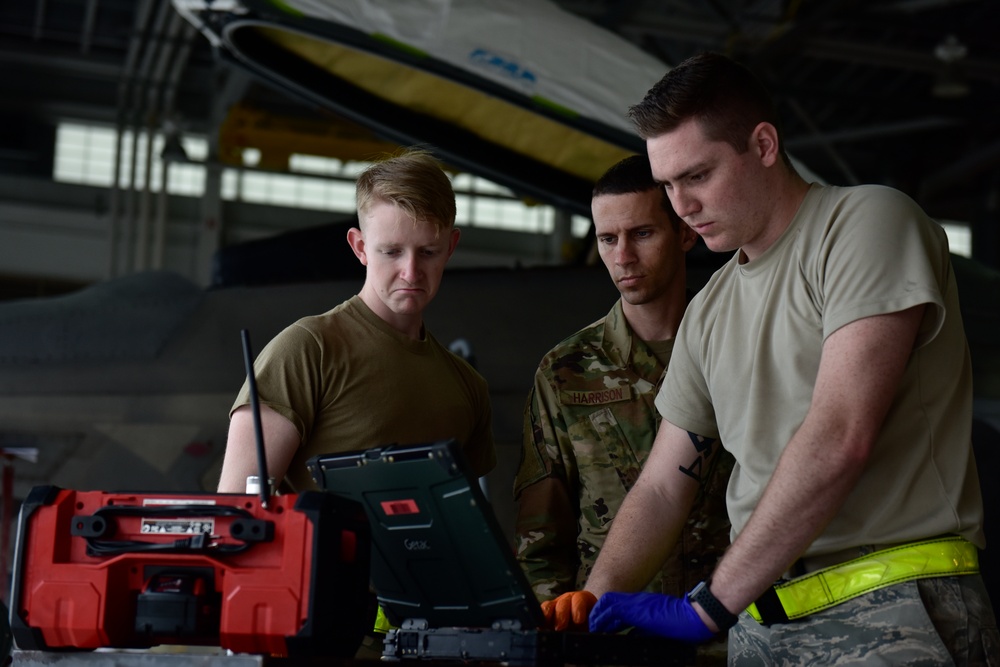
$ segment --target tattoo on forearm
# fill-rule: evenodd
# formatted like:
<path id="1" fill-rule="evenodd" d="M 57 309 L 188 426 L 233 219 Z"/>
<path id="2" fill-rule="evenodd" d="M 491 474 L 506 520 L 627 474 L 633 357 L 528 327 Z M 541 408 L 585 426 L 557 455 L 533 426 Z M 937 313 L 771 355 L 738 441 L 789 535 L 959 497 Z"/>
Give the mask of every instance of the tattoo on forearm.
<path id="1" fill-rule="evenodd" d="M 699 482 L 703 480 L 702 476 L 707 469 L 707 463 L 713 454 L 716 439 L 703 436 L 690 432 L 687 433 L 697 453 L 696 457 L 689 467 L 679 466 L 679 470 Z"/>

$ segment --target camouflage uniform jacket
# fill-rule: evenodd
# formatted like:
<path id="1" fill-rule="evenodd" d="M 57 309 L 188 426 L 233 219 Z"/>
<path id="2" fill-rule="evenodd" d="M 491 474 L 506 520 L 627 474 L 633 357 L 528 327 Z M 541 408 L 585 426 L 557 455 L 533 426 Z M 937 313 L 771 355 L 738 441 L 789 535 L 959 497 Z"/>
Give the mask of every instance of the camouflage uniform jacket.
<path id="1" fill-rule="evenodd" d="M 516 524 L 517 557 L 540 601 L 583 586 L 627 491 L 633 486 L 651 449 L 660 418 L 653 403 L 666 369 L 644 342 L 634 336 L 625 319 L 620 299 L 607 316 L 562 341 L 540 362 L 525 410 L 521 464 L 514 482 L 514 497 L 519 500 L 524 489 L 550 477 L 552 481 L 537 506 L 522 500 Z M 709 574 L 729 542 L 729 523 L 725 510 L 725 489 L 731 467 L 731 458 L 725 451 L 704 487 L 673 554 L 647 589 L 681 595 Z M 577 513 L 574 525 L 555 508 L 569 506 Z"/>

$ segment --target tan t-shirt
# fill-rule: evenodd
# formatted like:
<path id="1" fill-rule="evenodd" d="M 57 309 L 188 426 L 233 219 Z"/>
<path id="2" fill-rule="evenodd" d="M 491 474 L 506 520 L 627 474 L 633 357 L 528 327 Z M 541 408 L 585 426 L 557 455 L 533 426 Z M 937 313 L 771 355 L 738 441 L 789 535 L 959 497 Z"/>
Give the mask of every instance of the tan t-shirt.
<path id="1" fill-rule="evenodd" d="M 259 400 L 290 420 L 301 435 L 302 444 L 291 462 L 286 478 L 296 490 L 315 488 L 304 462 L 316 454 L 357 450 L 398 443 L 411 445 L 455 437 L 460 443 L 473 471 L 481 476 L 493 468 L 496 460 L 492 431 L 490 399 L 486 382 L 471 366 L 438 343 L 428 331 L 422 340 L 414 340 L 391 328 L 355 296 L 324 314 L 303 318 L 282 331 L 263 349 L 254 364 Z M 250 402 L 246 382 L 234 403 L 233 410 Z"/>
<path id="2" fill-rule="evenodd" d="M 808 412 L 824 339 L 839 328 L 863 317 L 896 312 L 921 304 L 928 304 L 915 348 L 865 472 L 843 507 L 805 553 L 816 555 L 865 544 L 897 543 L 954 532 L 982 546 L 982 504 L 971 444 L 972 379 L 970 359 L 958 305 L 957 290 L 944 231 L 901 192 L 878 186 L 839 188 L 813 185 L 788 229 L 776 243 L 759 258 L 741 267 L 736 256 L 717 272 L 689 306 L 680 329 L 668 373 L 655 403 L 663 417 L 687 431 L 720 438 L 737 460 L 726 497 L 735 536 L 742 529 L 761 496 L 784 449 Z"/>

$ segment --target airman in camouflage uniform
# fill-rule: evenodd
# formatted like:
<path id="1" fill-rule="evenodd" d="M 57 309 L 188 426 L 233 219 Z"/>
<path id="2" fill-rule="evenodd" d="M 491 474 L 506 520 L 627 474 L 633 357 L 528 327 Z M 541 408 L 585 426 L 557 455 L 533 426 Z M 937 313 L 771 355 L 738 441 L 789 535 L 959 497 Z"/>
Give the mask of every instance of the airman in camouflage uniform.
<path id="1" fill-rule="evenodd" d="M 513 490 L 520 507 L 516 523 L 517 556 L 540 601 L 583 588 L 626 493 L 632 488 L 649 456 L 660 419 L 654 404 L 689 295 L 686 289 L 685 253 L 696 244 L 697 236 L 674 212 L 662 187 L 654 181 L 646 154 L 629 157 L 609 169 L 595 184 L 592 202 L 597 247 L 602 260 L 622 296 L 607 316 L 565 339 L 541 360 L 525 410 L 522 459 Z M 704 479 L 698 500 L 676 548 L 648 589 L 681 595 L 707 576 L 729 543 L 729 524 L 724 495 L 733 459 L 726 454 Z"/>
<path id="2" fill-rule="evenodd" d="M 533 494 L 537 506 L 522 501 L 517 522 L 517 556 L 539 600 L 553 599 L 561 593 L 582 588 L 623 499 L 636 480 L 652 446 L 659 420 L 653 401 L 658 390 L 672 346 L 672 339 L 658 345 L 658 351 L 632 334 L 619 300 L 608 315 L 563 341 L 541 360 L 525 410 L 523 459 L 513 489 L 518 498 L 525 487 L 545 481 L 547 494 Z M 721 460 L 690 516 L 678 546 L 648 590 L 681 595 L 708 576 L 729 542 L 729 524 L 725 510 L 725 490 L 732 458 Z"/>

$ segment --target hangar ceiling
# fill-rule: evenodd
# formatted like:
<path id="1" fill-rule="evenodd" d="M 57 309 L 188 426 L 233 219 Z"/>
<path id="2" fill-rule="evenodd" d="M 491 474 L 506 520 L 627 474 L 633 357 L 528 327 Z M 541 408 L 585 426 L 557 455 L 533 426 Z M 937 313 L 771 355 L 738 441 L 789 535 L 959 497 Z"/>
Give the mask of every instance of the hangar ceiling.
<path id="1" fill-rule="evenodd" d="M 973 253 L 987 264 L 1000 267 L 1000 121 L 1000 41 L 1000 4 L 992 0 L 557 0 L 562 9 L 612 30 L 669 65 L 704 49 L 727 53 L 756 70 L 778 97 L 790 151 L 828 182 L 843 184 L 868 182 L 894 185 L 919 200 L 936 218 L 969 222 L 973 230 Z M 58 120 L 73 119 L 113 123 L 153 106 L 187 132 L 208 133 L 219 125 L 219 106 L 247 100 L 281 117 L 317 120 L 317 112 L 299 100 L 263 86 L 219 63 L 206 39 L 173 11 L 167 0 L 39 0 L 33 3 L 8 2 L 0 6 L 0 69 L 4 93 L 0 99 L 0 173 L 48 177 L 51 171 L 53 126 Z"/>
<path id="2" fill-rule="evenodd" d="M 785 126 L 788 149 L 833 183 L 876 182 L 901 188 L 922 201 L 936 217 L 975 220 L 988 213 L 996 220 L 1000 164 L 1000 45 L 994 37 L 1000 24 L 1000 5 L 994 2 L 969 0 L 836 0 L 820 2 L 713 0 L 709 2 L 633 2 L 619 3 L 561 2 L 563 6 L 610 27 L 671 64 L 702 49 L 726 52 L 757 71 L 777 97 Z"/>

